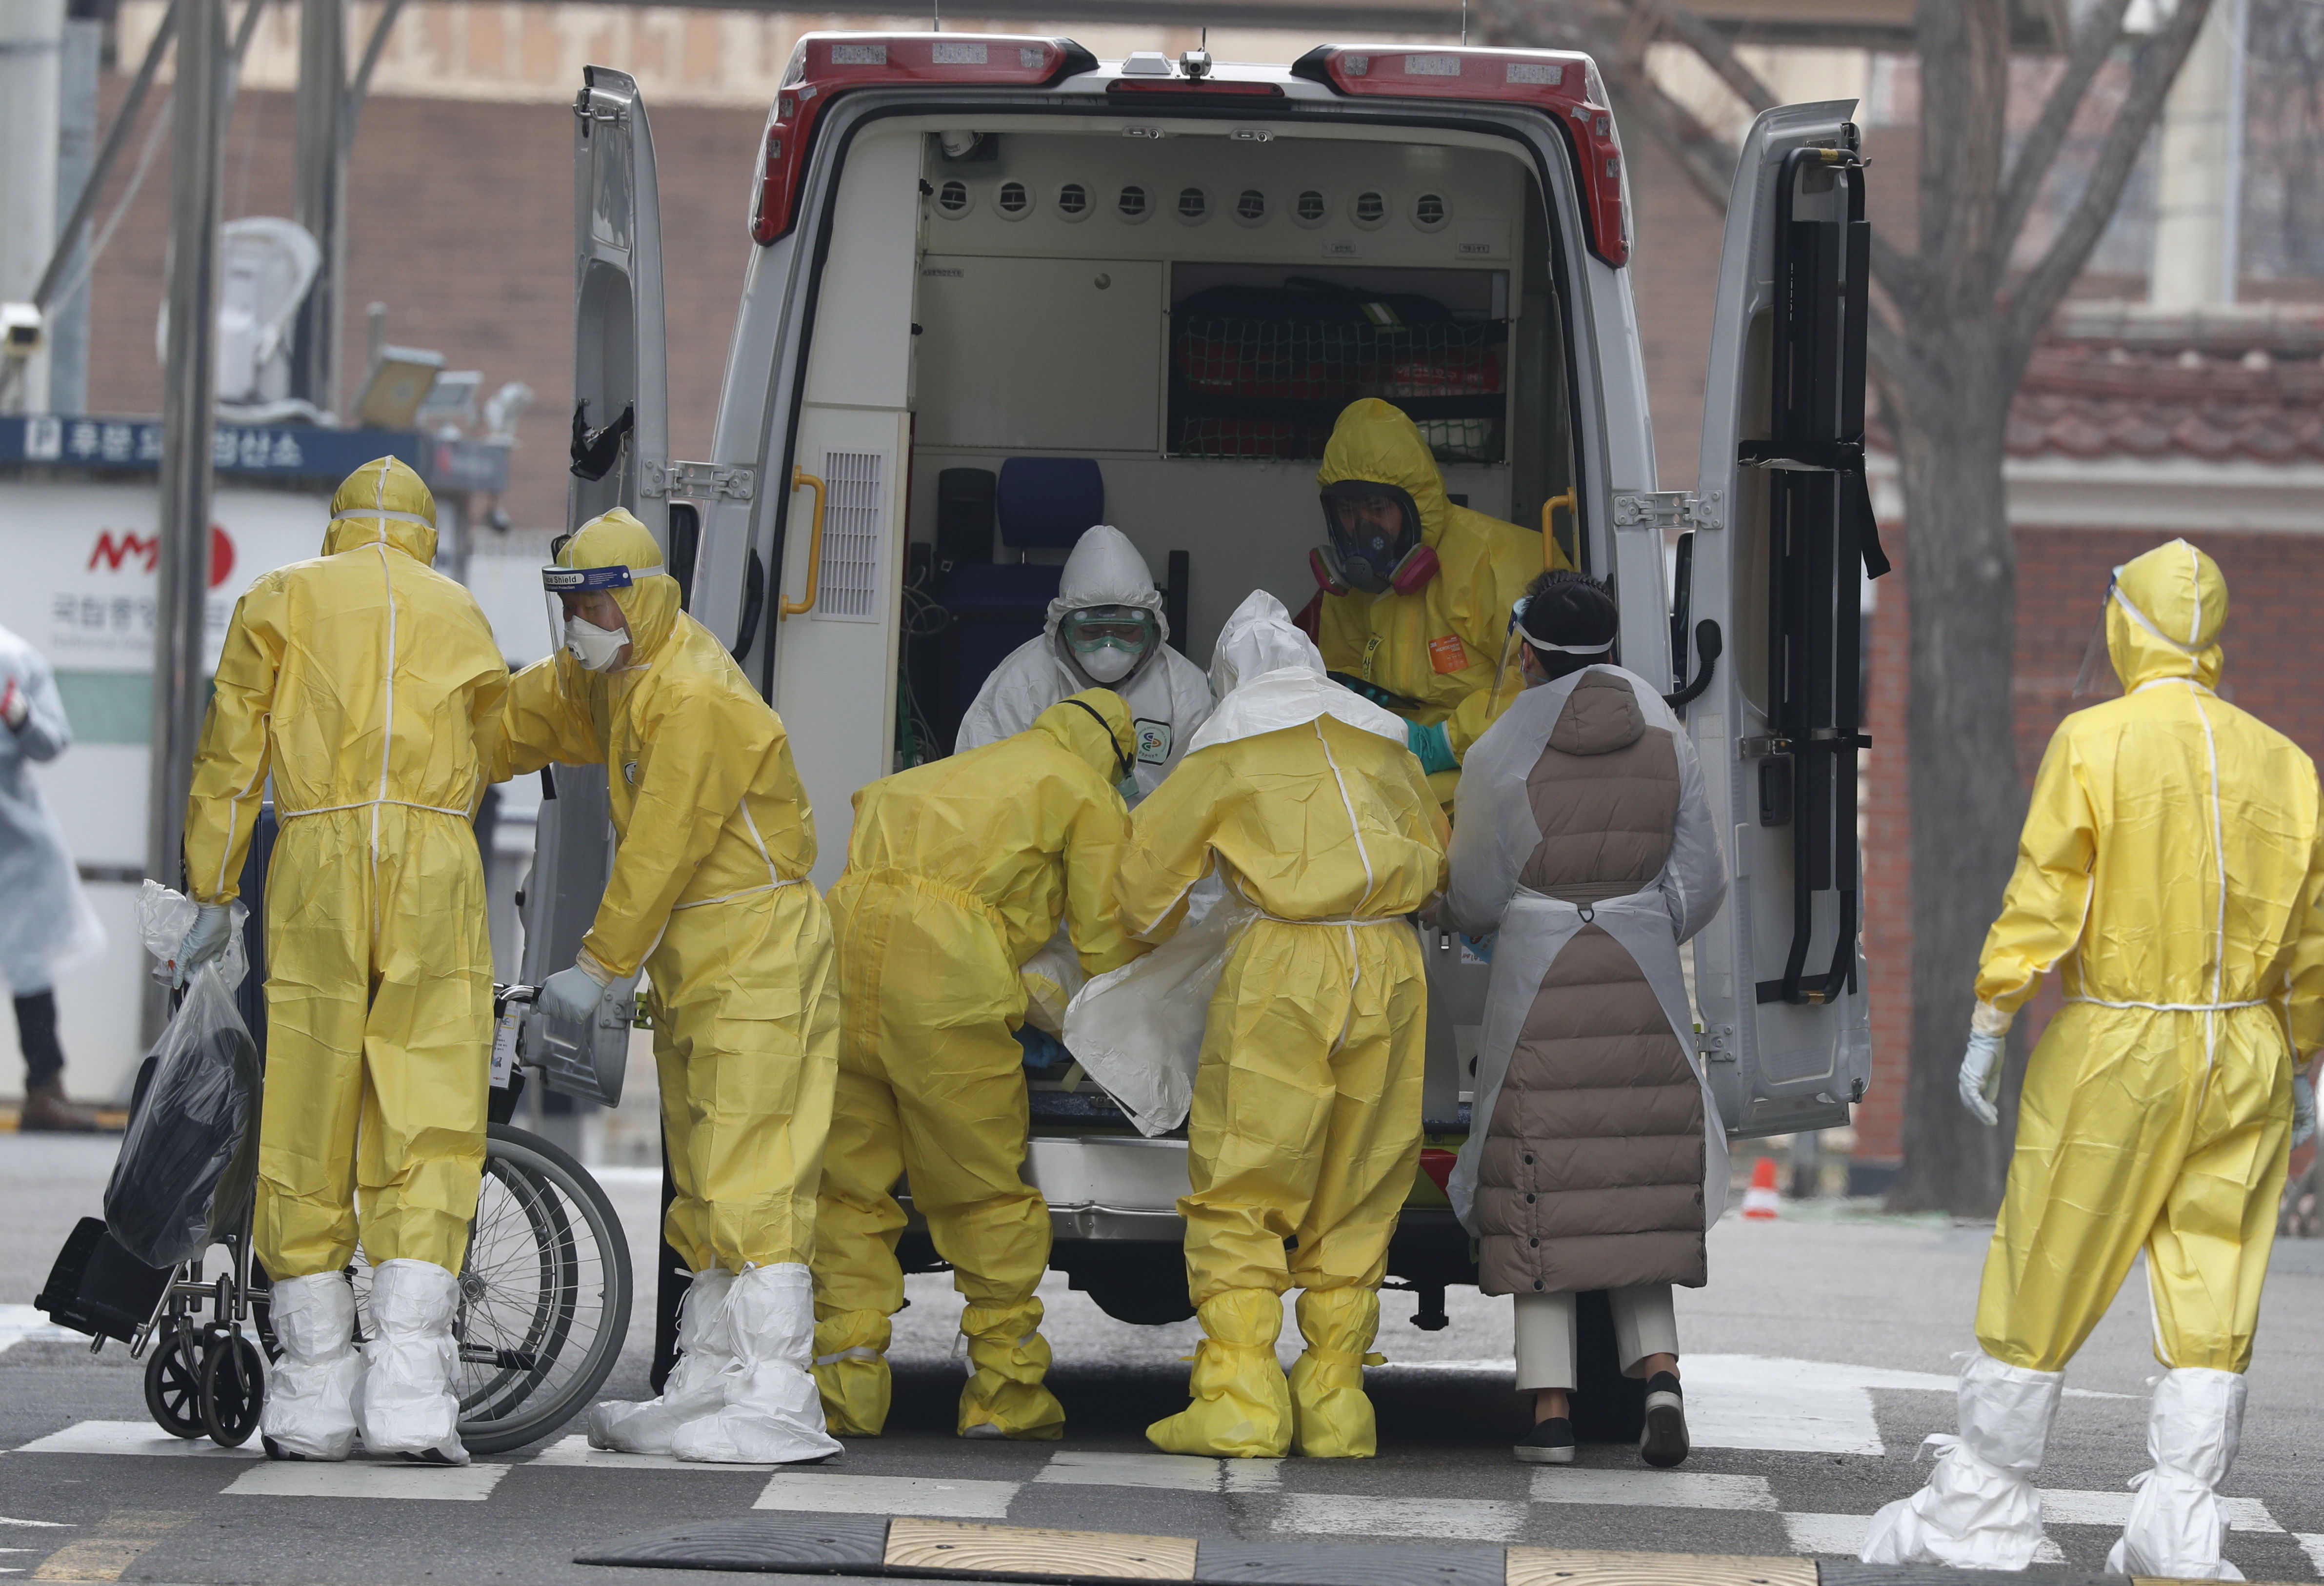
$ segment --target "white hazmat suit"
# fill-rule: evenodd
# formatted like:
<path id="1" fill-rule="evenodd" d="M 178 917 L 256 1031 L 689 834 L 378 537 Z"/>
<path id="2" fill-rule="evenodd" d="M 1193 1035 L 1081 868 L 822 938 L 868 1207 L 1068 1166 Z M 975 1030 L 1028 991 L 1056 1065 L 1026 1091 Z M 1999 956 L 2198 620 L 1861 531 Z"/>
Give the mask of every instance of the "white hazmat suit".
<path id="1" fill-rule="evenodd" d="M 1168 645 L 1169 631 L 1159 592 L 1141 555 L 1119 528 L 1100 524 L 1085 530 L 1065 566 L 1058 596 L 1049 604 L 1042 635 L 1018 647 L 991 672 L 962 720 L 954 746 L 964 752 L 1028 729 L 1041 712 L 1072 695 L 1093 687 L 1109 687 L 1124 699 L 1133 719 L 1139 744 L 1134 770 L 1138 798 L 1150 793 L 1184 754 L 1187 744 L 1212 712 L 1212 693 L 1203 671 Z M 1127 676 L 1107 681 L 1082 670 L 1059 640 L 1059 623 L 1075 612 L 1103 606 L 1130 606 L 1154 613 L 1157 635 L 1151 650 Z"/>

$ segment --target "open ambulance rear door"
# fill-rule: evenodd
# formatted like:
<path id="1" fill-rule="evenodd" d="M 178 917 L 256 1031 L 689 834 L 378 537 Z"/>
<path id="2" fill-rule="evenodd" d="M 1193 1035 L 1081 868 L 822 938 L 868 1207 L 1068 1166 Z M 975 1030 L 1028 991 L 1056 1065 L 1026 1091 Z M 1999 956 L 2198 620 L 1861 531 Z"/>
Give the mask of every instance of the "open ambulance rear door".
<path id="1" fill-rule="evenodd" d="M 1851 102 L 1781 106 L 1760 115 L 1744 147 L 1730 198 L 1719 281 L 1696 499 L 1670 514 L 1683 531 L 1674 614 L 1674 670 L 1685 677 L 1713 676 L 1686 713 L 1734 876 L 1728 906 L 1694 944 L 1702 1052 L 1729 1132 L 1747 1137 L 1845 1125 L 1869 1077 L 1868 994 L 1859 939 L 1863 918 L 1858 787 L 1863 749 L 1861 577 L 1886 571 L 1862 473 L 1868 230 Z"/>
<path id="2" fill-rule="evenodd" d="M 591 65 L 575 103 L 575 382 L 567 530 L 619 506 L 636 515 L 664 547 L 665 565 L 686 586 L 691 580 L 692 535 L 673 547 L 672 518 L 693 523 L 691 506 L 671 507 L 673 474 L 669 455 L 668 394 L 659 201 L 652 140 L 636 81 L 625 73 Z M 525 897 L 524 981 L 533 984 L 570 964 L 600 903 L 611 861 L 604 769 L 558 767 L 553 772 L 554 798 L 543 800 L 536 838 L 536 858 Z"/>

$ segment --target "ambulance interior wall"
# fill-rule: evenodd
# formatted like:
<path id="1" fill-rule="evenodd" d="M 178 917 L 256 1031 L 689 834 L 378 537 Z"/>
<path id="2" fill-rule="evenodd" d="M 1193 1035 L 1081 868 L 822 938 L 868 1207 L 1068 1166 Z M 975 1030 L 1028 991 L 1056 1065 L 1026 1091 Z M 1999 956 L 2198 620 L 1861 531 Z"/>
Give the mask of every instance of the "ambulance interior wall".
<path id="1" fill-rule="evenodd" d="M 1104 478 L 1106 519 L 1129 534 L 1163 585 L 1172 549 L 1191 554 L 1187 654 L 1204 664 L 1223 619 L 1254 587 L 1271 590 L 1295 613 L 1315 593 L 1306 552 L 1323 537 L 1314 459 L 1171 456 L 1172 309 L 1207 285 L 1275 287 L 1303 278 L 1367 293 L 1410 292 L 1438 300 L 1466 323 L 1513 319 L 1508 345 L 1496 350 L 1501 391 L 1555 413 L 1563 446 L 1563 381 L 1522 388 L 1526 335 L 1554 319 L 1538 210 L 1524 167 L 1502 150 L 1286 133 L 1259 143 L 1214 124 L 1209 134 L 1139 138 L 1109 125 L 1080 133 L 1002 131 L 973 159 L 948 159 L 932 136 L 923 167 L 922 254 L 914 310 L 913 447 L 907 533 L 912 542 L 934 543 L 939 475 L 953 467 L 998 470 L 1012 456 L 1093 457 Z M 1447 491 L 1486 513 L 1536 523 L 1545 481 L 1565 466 L 1540 465 L 1542 414 L 1504 411 L 1500 461 L 1440 464 Z M 1062 563 L 1064 549 L 1014 549 L 996 529 L 995 559 Z M 1125 216 L 1124 189 L 1143 194 L 1143 210 Z M 1377 195 L 1378 219 L 1360 218 L 1359 201 Z M 1200 218 L 1180 217 L 1190 189 Z"/>

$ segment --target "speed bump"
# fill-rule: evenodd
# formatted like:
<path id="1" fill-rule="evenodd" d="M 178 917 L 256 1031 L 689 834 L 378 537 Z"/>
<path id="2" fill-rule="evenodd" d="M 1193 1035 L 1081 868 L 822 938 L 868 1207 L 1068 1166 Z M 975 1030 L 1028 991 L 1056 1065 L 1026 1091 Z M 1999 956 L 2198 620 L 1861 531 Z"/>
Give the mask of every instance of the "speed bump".
<path id="1" fill-rule="evenodd" d="M 1443 1544 L 1265 1542 L 1118 1534 L 909 1517 L 829 1517 L 784 1513 L 698 1522 L 615 1540 L 575 1559 L 580 1564 L 742 1571 L 781 1574 L 1027 1582 L 1045 1586 L 1095 1586 L 1120 1581 L 1179 1581 L 1200 1586 L 2202 1586 L 2070 1569 L 2002 1572 L 1802 1558 L 1582 1551 Z"/>

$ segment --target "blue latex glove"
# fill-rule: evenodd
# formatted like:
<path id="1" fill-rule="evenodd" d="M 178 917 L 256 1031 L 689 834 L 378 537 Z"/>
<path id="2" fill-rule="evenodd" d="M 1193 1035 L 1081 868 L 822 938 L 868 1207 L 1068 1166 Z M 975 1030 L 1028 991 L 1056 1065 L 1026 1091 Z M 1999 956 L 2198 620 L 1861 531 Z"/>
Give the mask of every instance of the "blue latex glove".
<path id="1" fill-rule="evenodd" d="M 1026 1068 L 1044 1069 L 1071 1062 L 1071 1055 L 1059 1039 L 1028 1022 L 1020 1027 L 1016 1034 L 1024 1052 L 1023 1064 Z"/>
<path id="2" fill-rule="evenodd" d="M 604 985 L 578 964 L 549 977 L 540 989 L 535 1000 L 535 1009 L 548 1017 L 568 1023 L 585 1026 L 590 1021 L 604 991 Z"/>
<path id="3" fill-rule="evenodd" d="M 1442 723 L 1425 726 L 1407 722 L 1407 747 L 1419 759 L 1425 773 L 1459 770 L 1460 762 L 1451 749 L 1445 727 Z"/>
<path id="4" fill-rule="evenodd" d="M 198 904 L 197 918 L 182 940 L 177 954 L 171 984 L 183 987 L 204 964 L 222 957 L 229 945 L 232 930 L 232 906 L 224 904 Z"/>

